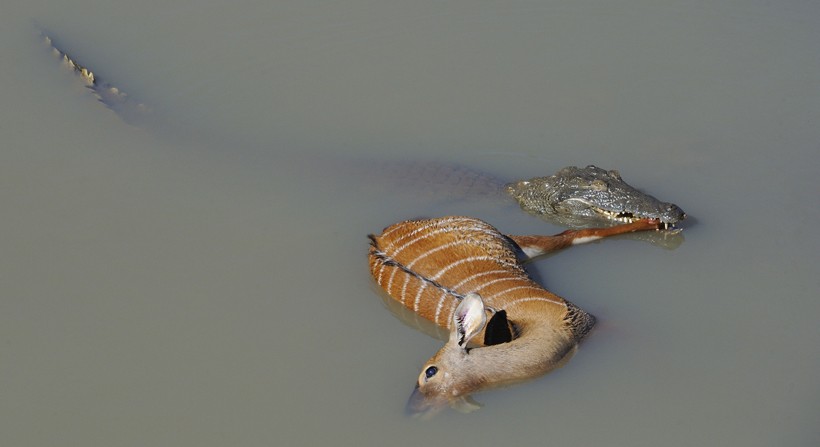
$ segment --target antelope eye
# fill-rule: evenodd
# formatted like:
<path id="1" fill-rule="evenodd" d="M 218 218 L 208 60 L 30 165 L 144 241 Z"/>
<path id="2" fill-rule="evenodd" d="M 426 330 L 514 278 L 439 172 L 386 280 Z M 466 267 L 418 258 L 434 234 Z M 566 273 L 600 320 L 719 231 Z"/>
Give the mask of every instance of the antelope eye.
<path id="1" fill-rule="evenodd" d="M 425 375 L 426 379 L 428 379 L 434 376 L 438 371 L 437 367 L 433 366 L 429 366 L 425 371 Z"/>

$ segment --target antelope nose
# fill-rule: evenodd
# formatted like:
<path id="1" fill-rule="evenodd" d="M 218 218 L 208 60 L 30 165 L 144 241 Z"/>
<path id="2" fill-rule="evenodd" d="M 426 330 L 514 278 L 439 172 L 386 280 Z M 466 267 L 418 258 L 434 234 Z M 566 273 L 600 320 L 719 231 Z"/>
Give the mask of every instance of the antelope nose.
<path id="1" fill-rule="evenodd" d="M 445 403 L 440 403 L 434 400 L 428 399 L 420 390 L 417 383 L 407 402 L 405 409 L 405 414 L 409 416 L 423 418 L 428 418 L 433 416 L 445 407 Z"/>
<path id="2" fill-rule="evenodd" d="M 423 414 L 427 411 L 427 405 L 423 395 L 419 389 L 418 383 L 417 382 L 409 398 L 405 407 L 405 413 L 409 416 L 419 416 Z"/>

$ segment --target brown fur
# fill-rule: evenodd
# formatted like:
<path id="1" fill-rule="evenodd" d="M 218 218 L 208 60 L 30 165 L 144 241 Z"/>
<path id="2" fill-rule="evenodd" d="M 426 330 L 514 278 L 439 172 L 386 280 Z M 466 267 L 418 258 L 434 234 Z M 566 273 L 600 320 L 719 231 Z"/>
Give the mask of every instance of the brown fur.
<path id="1" fill-rule="evenodd" d="M 523 248 L 533 256 L 577 243 L 628 232 L 655 229 L 659 222 L 647 220 L 603 229 L 570 230 L 555 236 L 506 236 L 490 225 L 478 219 L 454 216 L 435 219 L 400 222 L 387 228 L 379 236 L 372 236 L 369 254 L 370 271 L 376 281 L 390 296 L 421 316 L 450 331 L 450 340 L 424 367 L 418 381 L 416 400 L 422 407 L 438 406 L 446 402 L 452 404 L 472 393 L 495 385 L 528 379 L 544 373 L 559 365 L 594 325 L 595 319 L 577 306 L 546 290 L 529 277 L 517 258 Z M 476 317 L 486 311 L 488 317 L 503 309 L 515 336 L 508 342 L 485 347 L 484 327 L 487 319 Z M 465 334 L 468 341 L 471 337 L 476 348 L 465 349 Z"/>

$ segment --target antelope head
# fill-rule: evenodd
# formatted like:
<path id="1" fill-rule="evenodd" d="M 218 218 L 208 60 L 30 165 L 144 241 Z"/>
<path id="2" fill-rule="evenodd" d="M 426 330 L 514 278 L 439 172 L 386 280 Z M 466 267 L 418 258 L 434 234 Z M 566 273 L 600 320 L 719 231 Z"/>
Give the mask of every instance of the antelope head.
<path id="1" fill-rule="evenodd" d="M 478 405 L 469 399 L 469 395 L 479 389 L 484 384 L 476 364 L 472 361 L 470 351 L 467 347 L 468 342 L 485 328 L 487 321 L 484 303 L 478 294 L 470 293 L 465 296 L 457 307 L 453 315 L 452 329 L 447 342 L 424 366 L 418 378 L 415 389 L 408 402 L 408 411 L 414 414 L 432 413 L 449 405 L 463 411 L 471 411 L 478 408 Z"/>

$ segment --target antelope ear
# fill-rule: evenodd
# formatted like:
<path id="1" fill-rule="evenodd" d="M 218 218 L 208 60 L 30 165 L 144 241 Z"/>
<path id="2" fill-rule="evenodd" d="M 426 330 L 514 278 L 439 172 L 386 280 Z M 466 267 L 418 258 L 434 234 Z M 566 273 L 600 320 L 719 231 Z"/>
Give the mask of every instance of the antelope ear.
<path id="1" fill-rule="evenodd" d="M 451 335 L 451 342 L 455 336 L 456 343 L 463 349 L 472 338 L 483 330 L 486 324 L 487 320 L 485 309 L 483 301 L 479 295 L 475 293 L 470 293 L 465 296 L 457 307 L 453 315 L 454 331 Z"/>

